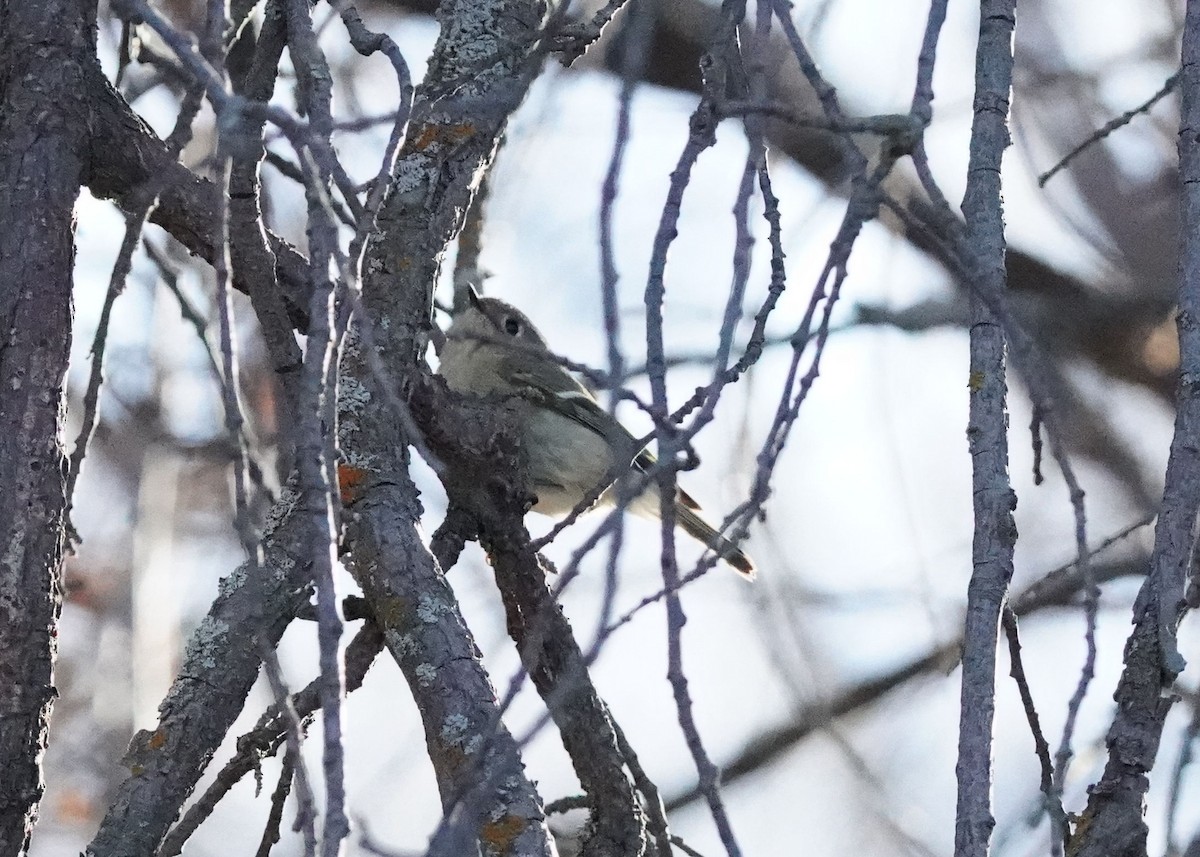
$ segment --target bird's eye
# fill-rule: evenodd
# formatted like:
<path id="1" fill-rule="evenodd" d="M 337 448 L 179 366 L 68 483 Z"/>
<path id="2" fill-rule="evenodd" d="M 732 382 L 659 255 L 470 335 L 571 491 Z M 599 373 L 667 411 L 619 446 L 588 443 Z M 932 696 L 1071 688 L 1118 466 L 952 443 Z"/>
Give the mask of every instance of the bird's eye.
<path id="1" fill-rule="evenodd" d="M 503 323 L 505 331 L 512 336 L 516 336 L 520 334 L 521 330 L 521 325 L 518 319 L 510 316 L 506 318 Z"/>

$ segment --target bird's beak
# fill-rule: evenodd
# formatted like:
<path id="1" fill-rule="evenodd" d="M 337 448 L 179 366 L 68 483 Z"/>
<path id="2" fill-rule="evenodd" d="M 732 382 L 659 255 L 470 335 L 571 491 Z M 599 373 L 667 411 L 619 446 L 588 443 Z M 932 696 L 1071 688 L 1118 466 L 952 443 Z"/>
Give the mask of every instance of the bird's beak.
<path id="1" fill-rule="evenodd" d="M 468 284 L 468 298 L 471 306 L 481 310 L 481 297 L 474 284 Z"/>

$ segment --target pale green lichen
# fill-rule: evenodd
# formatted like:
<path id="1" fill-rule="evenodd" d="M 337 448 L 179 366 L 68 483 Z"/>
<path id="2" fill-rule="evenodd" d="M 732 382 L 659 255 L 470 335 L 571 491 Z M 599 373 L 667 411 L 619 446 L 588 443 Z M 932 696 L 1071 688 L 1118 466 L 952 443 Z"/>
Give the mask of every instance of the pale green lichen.
<path id="1" fill-rule="evenodd" d="M 436 676 L 437 672 L 436 668 L 430 663 L 421 663 L 416 666 L 415 671 L 418 682 L 422 687 L 428 687 L 433 681 Z"/>
<path id="2" fill-rule="evenodd" d="M 276 530 L 290 514 L 300 500 L 300 494 L 290 486 L 284 486 L 279 495 L 278 499 L 269 512 L 265 522 L 264 533 L 269 534 Z"/>
<path id="3" fill-rule="evenodd" d="M 345 453 L 345 460 L 348 465 L 357 469 L 375 472 L 380 471 L 379 456 L 363 453 L 348 449 Z M 351 421 L 344 421 L 342 425 L 344 433 L 357 430 L 359 426 Z M 352 424 L 352 428 L 347 426 Z"/>
<path id="4" fill-rule="evenodd" d="M 469 721 L 463 714 L 453 714 L 447 717 L 440 731 L 440 735 L 444 742 L 457 746 L 461 745 L 465 742 L 466 734 L 470 725 Z"/>
<path id="5" fill-rule="evenodd" d="M 418 651 L 418 646 L 416 641 L 411 634 L 405 634 L 397 640 L 396 647 L 396 652 L 399 657 L 406 658 L 414 656 Z"/>
<path id="6" fill-rule="evenodd" d="M 392 183 L 392 191 L 394 196 L 399 199 L 403 199 L 407 195 L 423 190 L 429 182 L 429 173 L 431 169 L 430 157 L 422 154 L 413 154 L 397 165 Z M 413 202 L 420 202 L 420 199 L 414 199 Z"/>
<path id="7" fill-rule="evenodd" d="M 296 560 L 288 554 L 281 551 L 277 551 L 272 553 L 269 559 L 269 564 L 274 570 L 272 577 L 278 582 L 283 582 L 290 578 L 290 571 L 296 567 Z"/>
<path id="8" fill-rule="evenodd" d="M 230 634 L 230 626 L 227 622 L 208 615 L 200 624 L 192 635 L 186 647 L 186 660 L 191 664 L 196 664 L 204 670 L 215 670 L 218 665 L 212 650 Z"/>
<path id="9" fill-rule="evenodd" d="M 346 440 L 360 431 L 359 417 L 365 412 L 372 399 L 369 389 L 356 378 L 346 375 L 339 382 L 338 404 L 340 413 L 339 428 L 339 437 L 342 447 L 354 446 Z"/>
<path id="10" fill-rule="evenodd" d="M 20 578 L 20 570 L 23 566 L 26 550 L 25 529 L 17 529 L 8 543 L 1 562 L 11 573 L 14 579 Z"/>
<path id="11" fill-rule="evenodd" d="M 371 395 L 367 387 L 357 379 L 348 375 L 341 378 L 338 383 L 339 407 L 344 413 L 353 414 L 362 413 L 371 401 Z"/>
<path id="12" fill-rule="evenodd" d="M 440 600 L 428 594 L 423 594 L 420 598 L 418 605 L 417 612 L 418 617 L 424 624 L 434 624 L 438 622 L 440 617 L 452 610 L 449 606 Z"/>
<path id="13" fill-rule="evenodd" d="M 233 569 L 232 571 L 218 582 L 218 595 L 224 597 L 246 585 L 245 584 L 248 572 L 248 564 L 242 564 Z"/>

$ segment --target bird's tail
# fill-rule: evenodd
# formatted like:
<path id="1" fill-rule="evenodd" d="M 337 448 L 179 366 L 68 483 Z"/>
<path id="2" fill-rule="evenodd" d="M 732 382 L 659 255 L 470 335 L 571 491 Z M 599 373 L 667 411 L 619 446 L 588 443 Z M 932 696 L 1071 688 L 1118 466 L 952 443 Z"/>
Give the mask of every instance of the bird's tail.
<path id="1" fill-rule="evenodd" d="M 676 513 L 677 525 L 681 527 L 691 536 L 706 545 L 748 581 L 753 580 L 756 575 L 756 569 L 752 560 L 735 544 L 716 530 L 692 508 L 681 500 L 676 503 Z"/>
<path id="2" fill-rule="evenodd" d="M 675 507 L 676 525 L 712 550 L 742 576 L 746 581 L 753 581 L 756 576 L 756 567 L 752 560 L 735 544 L 719 532 L 701 516 L 699 504 L 686 492 L 677 488 Z M 660 495 L 651 485 L 630 503 L 629 510 L 644 517 L 659 518 L 661 510 Z M 654 457 L 644 449 L 635 461 L 635 467 L 643 470 L 654 464 Z M 613 503 L 615 498 L 611 491 L 606 496 Z"/>

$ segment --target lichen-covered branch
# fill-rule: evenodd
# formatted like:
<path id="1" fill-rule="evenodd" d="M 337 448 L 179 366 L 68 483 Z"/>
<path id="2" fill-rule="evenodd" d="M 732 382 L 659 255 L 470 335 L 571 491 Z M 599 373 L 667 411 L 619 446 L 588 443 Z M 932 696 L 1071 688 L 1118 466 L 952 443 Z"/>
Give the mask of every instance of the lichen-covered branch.
<path id="1" fill-rule="evenodd" d="M 349 347 L 339 388 L 342 499 L 347 508 L 345 535 L 349 563 L 383 632 L 386 646 L 406 675 L 425 726 L 426 740 L 447 814 L 493 852 L 505 854 L 550 854 L 553 848 L 536 791 L 524 773 L 515 743 L 501 722 L 496 697 L 450 589 L 416 528 L 421 512 L 416 490 L 407 474 L 407 442 L 399 426 L 390 384 L 409 390 L 422 372 L 424 347 L 431 320 L 433 291 L 444 252 L 457 233 L 483 170 L 488 166 L 507 118 L 521 100 L 537 67 L 534 53 L 546 12 L 544 4 L 523 0 L 457 1 L 442 6 L 440 35 L 413 106 L 408 132 L 361 264 L 365 316 L 358 319 L 360 338 Z M 379 377 L 372 356 L 388 369 L 389 378 Z M 454 815 L 456 807 L 467 808 L 465 819 Z"/>
<path id="2" fill-rule="evenodd" d="M 86 853 L 87 857 L 151 857 L 240 711 L 260 671 L 263 648 L 274 649 L 289 623 L 309 599 L 310 572 L 304 560 L 308 549 L 306 520 L 297 513 L 297 494 L 287 489 L 276 506 L 263 544 L 265 564 L 240 566 L 222 582 L 220 594 L 190 640 L 181 668 L 160 708 L 159 726 L 136 734 L 124 762 L 131 773 L 121 786 Z"/>
<path id="3" fill-rule="evenodd" d="M 385 364 L 409 391 L 427 390 L 416 376 L 431 317 L 432 292 L 447 244 L 456 236 L 483 170 L 487 167 L 508 116 L 522 98 L 540 63 L 536 50 L 546 12 L 545 4 L 524 0 L 450 1 L 441 7 L 442 32 L 413 108 L 408 137 L 393 172 L 391 191 L 383 204 L 363 268 L 364 299 Z M 593 800 L 598 833 L 588 842 L 592 854 L 638 854 L 644 845 L 644 821 L 620 764 L 602 706 L 583 706 L 574 725 L 564 713 L 590 685 L 569 630 L 549 595 L 536 562 L 508 563 L 514 554 L 498 549 L 502 534 L 522 533 L 521 508 L 505 507 L 506 520 L 484 519 L 479 523 L 491 548 L 517 641 L 542 693 L 561 695 L 549 703 L 583 782 Z M 376 407 L 356 417 L 366 449 L 348 444 L 347 451 L 383 456 L 376 436 L 389 425 Z M 588 758 L 606 734 L 615 754 Z M 488 744 L 508 742 L 504 732 L 482 734 Z M 549 658 L 553 646 L 562 646 L 558 668 Z M 523 612 L 533 626 L 514 624 L 514 614 Z M 436 741 L 426 717 L 427 738 L 433 749 Z M 356 564 L 362 557 L 363 543 L 355 543 Z M 462 436 L 462 421 L 454 420 L 454 435 Z M 526 541 L 520 557 L 534 557 Z M 493 437 L 500 426 L 487 425 L 487 434 Z M 536 627 L 537 643 L 524 635 Z M 609 809 L 619 803 L 621 819 Z M 471 490 L 490 490 L 476 483 Z M 376 491 L 396 489 L 381 485 Z"/>
<path id="4" fill-rule="evenodd" d="M 513 412 L 499 403 L 462 401 L 447 394 L 439 384 L 429 383 L 414 389 L 414 406 L 432 449 L 448 452 L 449 472 L 444 479 L 452 508 L 469 515 L 489 556 L 505 606 L 508 628 L 532 682 L 546 703 L 589 801 L 591 820 L 583 854 L 598 857 L 637 857 L 647 846 L 646 820 L 624 767 L 617 736 L 609 714 L 590 679 L 582 653 L 568 623 L 546 584 L 546 576 L 522 521 L 529 499 L 518 475 L 522 472 Z"/>
<path id="5" fill-rule="evenodd" d="M 526 776 L 514 740 L 500 722 L 497 701 L 474 640 L 459 611 L 455 596 L 416 530 L 419 505 L 414 485 L 406 479 L 363 485 L 362 498 L 347 506 L 346 540 L 355 546 L 349 564 L 377 618 L 387 649 L 400 666 L 410 686 L 425 729 L 426 744 L 447 814 L 480 783 L 492 783 L 492 799 L 479 802 L 480 811 L 467 821 L 474 835 L 498 855 L 550 855 L 551 845 L 537 793 Z"/>
<path id="6" fill-rule="evenodd" d="M 362 272 L 364 303 L 376 327 L 373 333 L 385 363 L 402 380 L 422 359 L 432 313 L 432 294 L 445 250 L 457 235 L 484 170 L 489 165 L 508 117 L 521 101 L 541 63 L 535 52 L 547 8 L 537 0 L 450 0 L 440 7 L 441 33 L 413 106 L 407 138 L 393 170 L 391 188 L 378 215 L 376 229 L 368 245 Z"/>
<path id="7" fill-rule="evenodd" d="M 238 738 L 236 754 L 224 766 L 200 798 L 190 805 L 180 823 L 173 828 L 164 841 L 159 853 L 163 857 L 174 857 L 181 853 L 184 844 L 234 786 L 247 774 L 257 769 L 263 757 L 274 754 L 284 743 L 289 724 L 289 713 L 276 703 L 262 715 L 254 729 Z M 383 647 L 382 636 L 374 622 L 368 619 L 348 645 L 344 654 L 347 693 L 357 690 L 362 684 L 368 670 Z M 293 694 L 288 702 L 300 724 L 307 724 L 320 707 L 318 681 L 314 680 L 303 689 Z"/>
<path id="8" fill-rule="evenodd" d="M 246 117 L 242 135 L 243 145 L 233 155 L 229 182 L 230 252 L 235 284 L 249 295 L 281 393 L 281 425 L 296 425 L 298 418 L 298 376 L 302 358 L 292 330 L 295 323 L 289 310 L 278 269 L 280 263 L 262 218 L 260 166 L 265 150 L 262 141 L 262 121 Z M 266 104 L 274 91 L 279 63 L 285 44 L 285 27 L 281 0 L 272 0 L 266 7 L 249 66 L 243 74 L 233 73 L 232 86 L 247 97 Z M 295 295 L 299 291 L 308 292 L 297 283 L 288 290 Z"/>

